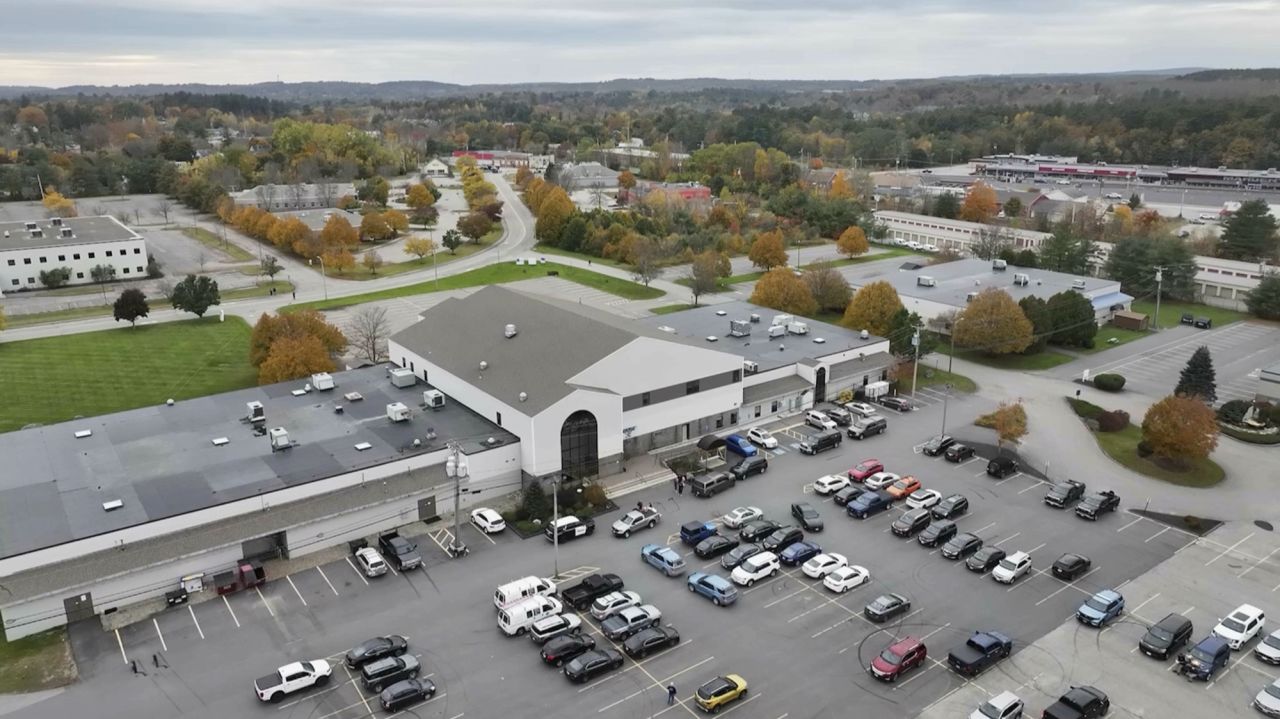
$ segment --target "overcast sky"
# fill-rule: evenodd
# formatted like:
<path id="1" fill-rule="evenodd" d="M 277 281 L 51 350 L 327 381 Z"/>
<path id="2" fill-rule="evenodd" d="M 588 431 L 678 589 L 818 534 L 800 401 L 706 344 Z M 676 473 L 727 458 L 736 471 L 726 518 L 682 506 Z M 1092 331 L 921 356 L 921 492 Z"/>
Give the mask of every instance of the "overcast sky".
<path id="1" fill-rule="evenodd" d="M 1280 0 L 1217 2 L 1210 0 L 1035 0 L 630 0 L 281 0 L 5 0 L 0 29 L 0 84 L 41 85 L 340 80 L 356 81 L 427 80 L 461 83 L 604 80 L 621 77 L 716 77 L 778 79 L 874 79 L 985 73 L 1080 72 L 1187 67 L 1258 67 L 1279 64 Z"/>

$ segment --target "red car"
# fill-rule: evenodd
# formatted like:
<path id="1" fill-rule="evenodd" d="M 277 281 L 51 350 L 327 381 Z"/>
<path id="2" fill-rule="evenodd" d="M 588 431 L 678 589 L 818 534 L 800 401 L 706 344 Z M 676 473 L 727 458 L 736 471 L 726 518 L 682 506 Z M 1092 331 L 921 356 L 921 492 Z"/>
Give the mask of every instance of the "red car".
<path id="1" fill-rule="evenodd" d="M 866 459 L 853 468 L 849 470 L 847 474 L 850 479 L 857 482 L 861 482 L 872 475 L 885 470 L 883 463 L 876 459 Z"/>
<path id="2" fill-rule="evenodd" d="M 919 639 L 907 637 L 888 646 L 877 656 L 873 659 L 869 668 L 869 673 L 874 677 L 883 681 L 894 682 L 903 674 L 910 670 L 923 664 L 927 657 L 927 648 Z"/>

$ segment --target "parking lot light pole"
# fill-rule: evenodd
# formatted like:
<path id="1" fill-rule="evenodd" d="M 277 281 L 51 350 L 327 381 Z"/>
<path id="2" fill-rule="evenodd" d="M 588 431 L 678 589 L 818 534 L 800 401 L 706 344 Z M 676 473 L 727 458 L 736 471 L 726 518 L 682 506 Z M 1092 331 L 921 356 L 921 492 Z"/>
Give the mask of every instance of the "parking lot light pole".
<path id="1" fill-rule="evenodd" d="M 309 259 L 309 264 L 314 264 L 315 261 L 318 260 L 322 269 L 322 284 L 324 292 L 324 296 L 325 300 L 328 300 L 327 289 L 327 273 L 323 257 L 318 256 L 310 261 Z"/>
<path id="2" fill-rule="evenodd" d="M 1164 268 L 1160 266 L 1155 267 L 1156 273 L 1155 278 L 1157 283 L 1156 304 L 1155 314 L 1153 318 L 1153 328 L 1158 330 L 1158 325 L 1162 284 L 1162 272 Z"/>
<path id="3" fill-rule="evenodd" d="M 466 456 L 462 453 L 460 444 L 456 441 L 451 441 L 446 445 L 450 451 L 450 455 L 446 462 L 446 474 L 454 480 L 455 487 L 454 508 L 455 521 L 454 536 L 448 548 L 449 554 L 456 559 L 468 552 L 466 545 L 460 540 L 460 519 L 462 510 L 460 504 L 461 484 L 467 478 L 469 473 Z"/>
<path id="4" fill-rule="evenodd" d="M 920 338 L 920 333 L 917 328 L 912 338 L 912 344 L 915 349 L 915 355 L 913 363 L 913 382 L 910 396 L 914 399 L 916 388 L 918 373 Z"/>
<path id="5" fill-rule="evenodd" d="M 553 534 L 554 560 L 554 568 L 553 579 L 558 581 L 560 577 L 558 566 L 558 501 L 559 479 L 558 477 L 552 481 L 553 493 L 553 522 L 551 527 Z"/>

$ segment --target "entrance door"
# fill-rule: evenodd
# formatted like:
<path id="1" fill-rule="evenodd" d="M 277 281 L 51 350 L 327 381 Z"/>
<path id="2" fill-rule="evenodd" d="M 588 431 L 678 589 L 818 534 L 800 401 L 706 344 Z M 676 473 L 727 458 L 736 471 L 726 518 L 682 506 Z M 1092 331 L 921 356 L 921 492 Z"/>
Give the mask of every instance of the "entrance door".
<path id="1" fill-rule="evenodd" d="M 95 614 L 91 593 L 85 593 L 64 599 L 64 608 L 68 623 L 94 618 Z"/>
<path id="2" fill-rule="evenodd" d="M 242 542 L 242 558 L 263 560 L 279 558 L 288 558 L 285 541 L 285 532 L 280 532 Z"/>
<path id="3" fill-rule="evenodd" d="M 433 522 L 439 519 L 436 507 L 436 499 L 434 495 L 419 500 L 418 505 L 418 513 L 420 521 L 429 522 Z"/>
<path id="4" fill-rule="evenodd" d="M 824 367 L 819 367 L 816 373 L 815 390 L 815 397 L 814 399 L 815 405 L 826 400 L 825 396 L 827 379 L 827 369 Z"/>

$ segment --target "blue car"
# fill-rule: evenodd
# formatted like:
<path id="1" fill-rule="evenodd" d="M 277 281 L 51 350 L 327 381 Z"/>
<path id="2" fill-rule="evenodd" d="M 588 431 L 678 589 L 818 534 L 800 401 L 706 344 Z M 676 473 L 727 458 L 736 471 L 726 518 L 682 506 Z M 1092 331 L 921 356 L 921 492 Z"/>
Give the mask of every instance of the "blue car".
<path id="1" fill-rule="evenodd" d="M 1077 617 L 1080 622 L 1096 627 L 1102 627 L 1108 622 L 1117 617 L 1123 612 L 1125 604 L 1123 596 L 1113 590 L 1102 590 L 1085 601 L 1077 610 Z"/>
<path id="2" fill-rule="evenodd" d="M 701 572 L 696 572 L 688 576 L 687 584 L 690 591 L 700 594 L 710 599 L 716 606 L 725 606 L 735 603 L 738 597 L 738 592 L 731 582 L 718 575 Z"/>
<path id="3" fill-rule="evenodd" d="M 691 546 L 695 546 L 700 542 L 718 532 L 716 525 L 710 522 L 696 521 L 686 523 L 681 526 L 680 535 L 683 542 Z"/>
<path id="4" fill-rule="evenodd" d="M 847 513 L 852 517 L 863 519 L 889 509 L 893 502 L 892 497 L 886 492 L 882 490 L 862 494 L 855 500 L 848 503 L 846 507 Z"/>
<path id="5" fill-rule="evenodd" d="M 781 552 L 780 557 L 781 562 L 786 565 L 793 566 L 802 564 L 822 552 L 821 547 L 812 541 L 800 541 L 788 546 Z"/>
<path id="6" fill-rule="evenodd" d="M 686 567 L 684 559 L 680 554 L 667 546 L 654 544 L 648 544 L 641 547 L 641 559 L 669 577 L 673 577 L 683 573 Z"/>
<path id="7" fill-rule="evenodd" d="M 758 453 L 757 448 L 746 438 L 736 434 L 732 434 L 725 438 L 726 446 L 728 450 L 745 457 L 755 457 Z"/>

